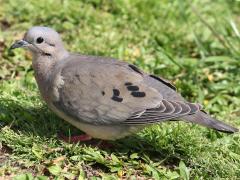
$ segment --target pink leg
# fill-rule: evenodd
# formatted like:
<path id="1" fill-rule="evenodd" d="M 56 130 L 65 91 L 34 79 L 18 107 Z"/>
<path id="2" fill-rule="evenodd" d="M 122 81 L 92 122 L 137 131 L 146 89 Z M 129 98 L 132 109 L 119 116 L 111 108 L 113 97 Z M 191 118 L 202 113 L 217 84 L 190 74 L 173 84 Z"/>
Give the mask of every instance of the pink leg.
<path id="1" fill-rule="evenodd" d="M 60 135 L 60 137 L 63 141 L 71 143 L 85 142 L 91 140 L 92 138 L 92 137 L 86 134 L 83 134 L 81 135 L 72 136 L 68 137 L 69 136 Z"/>
<path id="2" fill-rule="evenodd" d="M 102 140 L 99 141 L 95 139 L 95 140 L 90 136 L 86 134 L 78 135 L 74 136 L 70 136 L 70 137 L 60 134 L 59 137 L 62 140 L 68 143 L 73 143 L 84 142 L 89 145 L 95 147 L 97 147 L 101 149 L 110 149 L 114 147 L 114 145 L 106 141 Z M 94 141 L 91 141 L 92 140 Z"/>

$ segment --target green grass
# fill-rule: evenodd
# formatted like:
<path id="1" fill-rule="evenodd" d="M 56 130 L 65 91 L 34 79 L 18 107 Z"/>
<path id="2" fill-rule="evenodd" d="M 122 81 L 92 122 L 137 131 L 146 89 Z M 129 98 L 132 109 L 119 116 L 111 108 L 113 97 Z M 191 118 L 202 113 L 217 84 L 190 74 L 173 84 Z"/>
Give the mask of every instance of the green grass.
<path id="1" fill-rule="evenodd" d="M 80 1 L 50 0 L 37 1 L 33 0 L 26 1 L 20 0 L 0 0 L 0 138 L 0 177 L 20 179 L 45 179 L 49 178 L 62 179 L 82 179 L 86 178 L 95 179 L 138 179 L 142 178 L 165 179 L 240 179 L 240 134 L 228 135 L 195 125 L 179 122 L 165 123 L 147 128 L 139 133 L 112 143 L 115 147 L 104 150 L 97 148 L 93 148 L 83 144 L 70 144 L 62 141 L 56 136 L 60 132 L 66 134 L 77 134 L 82 133 L 59 118 L 50 111 L 40 97 L 34 80 L 29 53 L 22 50 L 8 51 L 9 47 L 14 40 L 20 39 L 28 28 L 34 25 L 41 25 L 53 27 L 59 32 L 64 40 L 66 48 L 72 51 L 87 54 L 115 57 L 135 64 L 146 71 L 159 75 L 171 80 L 182 94 L 189 100 L 202 103 L 207 111 L 217 118 L 240 127 L 240 78 L 239 74 L 240 64 L 240 34 L 239 30 L 240 16 L 240 2 L 232 0 L 197 0 L 193 1 L 141 0 L 84 0 Z"/>

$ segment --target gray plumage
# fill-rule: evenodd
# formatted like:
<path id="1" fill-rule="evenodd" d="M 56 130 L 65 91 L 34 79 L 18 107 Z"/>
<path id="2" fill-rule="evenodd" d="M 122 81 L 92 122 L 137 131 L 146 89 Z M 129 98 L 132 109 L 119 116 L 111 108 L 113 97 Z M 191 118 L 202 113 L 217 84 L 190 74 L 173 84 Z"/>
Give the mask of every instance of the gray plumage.
<path id="1" fill-rule="evenodd" d="M 147 125 L 174 119 L 180 119 L 189 122 L 195 123 L 224 132 L 233 133 L 239 130 L 222 122 L 214 119 L 202 111 L 202 106 L 196 103 L 187 102 L 176 90 L 172 84 L 162 78 L 148 74 L 142 71 L 135 66 L 122 61 L 109 58 L 82 55 L 70 53 L 64 49 L 61 39 L 57 32 L 47 27 L 33 27 L 25 34 L 24 39 L 15 43 L 11 48 L 23 47 L 29 49 L 33 55 L 33 65 L 36 80 L 42 96 L 52 110 L 64 119 L 93 137 L 97 138 L 114 140 L 128 135 L 141 129 Z"/>

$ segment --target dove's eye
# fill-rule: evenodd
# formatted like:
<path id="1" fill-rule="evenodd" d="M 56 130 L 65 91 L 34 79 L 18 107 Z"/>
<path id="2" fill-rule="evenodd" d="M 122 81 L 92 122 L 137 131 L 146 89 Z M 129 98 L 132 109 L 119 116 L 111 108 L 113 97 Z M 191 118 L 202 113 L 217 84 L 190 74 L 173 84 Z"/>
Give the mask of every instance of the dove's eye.
<path id="1" fill-rule="evenodd" d="M 39 44 L 43 42 L 45 40 L 41 37 L 38 37 L 36 40 L 37 43 Z"/>

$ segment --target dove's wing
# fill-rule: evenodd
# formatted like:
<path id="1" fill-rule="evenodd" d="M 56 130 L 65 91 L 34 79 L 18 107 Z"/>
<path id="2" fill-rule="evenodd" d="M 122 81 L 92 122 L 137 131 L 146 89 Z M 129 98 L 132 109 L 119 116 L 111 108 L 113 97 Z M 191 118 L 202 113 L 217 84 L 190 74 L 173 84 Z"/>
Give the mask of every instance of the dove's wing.
<path id="1" fill-rule="evenodd" d="M 164 99 L 162 94 L 155 88 L 148 85 L 145 81 L 147 74 L 144 73 L 136 67 L 120 61 L 117 61 L 100 57 L 72 55 L 62 64 L 61 68 L 56 68 L 61 70 L 56 74 L 55 79 L 62 79 L 60 85 L 53 84 L 53 87 L 58 87 L 53 91 L 53 104 L 58 109 L 77 120 L 88 123 L 97 124 L 118 124 L 122 123 L 127 124 L 142 124 L 153 123 L 168 119 L 175 118 L 194 113 L 199 110 L 199 105 L 177 100 L 178 101 Z M 58 81 L 52 81 L 56 83 Z"/>

